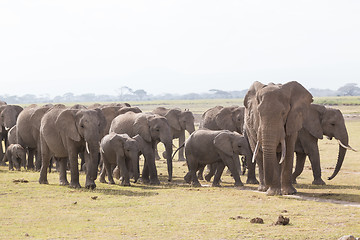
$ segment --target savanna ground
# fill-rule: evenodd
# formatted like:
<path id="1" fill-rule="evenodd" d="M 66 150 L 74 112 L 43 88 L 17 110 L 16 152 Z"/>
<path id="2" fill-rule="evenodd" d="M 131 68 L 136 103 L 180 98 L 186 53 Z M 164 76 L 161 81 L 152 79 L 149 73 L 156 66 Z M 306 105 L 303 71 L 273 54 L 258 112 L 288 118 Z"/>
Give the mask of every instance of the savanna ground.
<path id="1" fill-rule="evenodd" d="M 294 196 L 267 196 L 263 193 L 256 191 L 257 186 L 245 184 L 243 188 L 234 188 L 232 178 L 226 173 L 222 178 L 222 188 L 209 187 L 209 183 L 202 181 L 203 187 L 193 188 L 184 182 L 183 177 L 187 170 L 186 163 L 174 161 L 174 181 L 167 183 L 167 173 L 165 160 L 158 160 L 157 165 L 161 186 L 152 186 L 136 183 L 129 187 L 104 184 L 97 181 L 96 190 L 76 189 L 59 186 L 58 173 L 54 172 L 48 175 L 49 185 L 38 184 L 39 173 L 25 170 L 8 172 L 7 167 L 0 167 L 0 239 L 337 239 L 342 236 L 351 234 L 360 238 L 360 153 L 348 151 L 342 168 L 338 175 L 331 181 L 326 180 L 331 174 L 335 166 L 338 148 L 337 141 L 324 139 L 319 142 L 323 177 L 328 185 L 322 186 L 310 185 L 313 179 L 309 161 L 307 161 L 304 172 L 300 175 L 296 187 L 299 193 Z M 188 108 L 199 116 L 205 110 L 216 105 L 225 105 L 242 104 L 242 100 L 198 100 L 196 101 L 140 102 L 130 104 L 140 107 L 144 111 L 149 111 L 158 106 Z M 340 108 L 345 115 L 351 146 L 360 150 L 360 105 L 342 105 L 343 100 L 333 99 L 316 99 L 316 102 L 335 100 L 335 108 Z M 280 214 L 290 219 L 289 225 L 283 226 L 274 224 Z M 249 221 L 257 217 L 262 218 L 265 224 L 254 224 Z M 360 98 L 352 98 L 351 103 L 359 104 Z M 81 174 L 80 183 L 84 185 L 85 175 Z M 242 181 L 246 182 L 246 177 L 242 175 Z"/>

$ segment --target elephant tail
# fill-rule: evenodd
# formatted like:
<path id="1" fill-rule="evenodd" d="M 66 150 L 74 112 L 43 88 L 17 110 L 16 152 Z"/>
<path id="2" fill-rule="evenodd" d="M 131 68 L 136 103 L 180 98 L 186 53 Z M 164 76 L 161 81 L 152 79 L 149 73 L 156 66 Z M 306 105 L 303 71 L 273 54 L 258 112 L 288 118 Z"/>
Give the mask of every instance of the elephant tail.
<path id="1" fill-rule="evenodd" d="M 179 146 L 180 147 L 176 149 L 171 158 L 172 161 L 174 157 L 179 150 L 185 146 L 185 143 L 183 143 L 183 144 Z"/>

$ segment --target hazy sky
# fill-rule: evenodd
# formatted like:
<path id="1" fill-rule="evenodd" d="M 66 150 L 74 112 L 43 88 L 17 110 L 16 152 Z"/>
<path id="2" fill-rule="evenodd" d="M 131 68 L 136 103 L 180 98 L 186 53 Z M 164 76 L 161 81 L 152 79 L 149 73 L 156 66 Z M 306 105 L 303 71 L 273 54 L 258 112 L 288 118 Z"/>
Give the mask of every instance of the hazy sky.
<path id="1" fill-rule="evenodd" d="M 143 89 L 151 94 L 174 93 L 205 92 L 213 88 L 225 90 L 242 90 L 248 88 L 254 81 L 284 83 L 288 81 L 297 80 L 307 88 L 327 88 L 335 90 L 347 83 L 360 83 L 360 1 L 342 0 L 277 1 L 261 0 L 236 1 L 184 0 L 174 1 L 168 0 L 120 1 L 58 0 L 30 1 L 0 0 L 0 94 L 21 95 L 28 93 L 58 95 L 70 92 L 77 94 L 87 93 L 106 94 L 116 94 L 120 86 L 128 86 L 133 89 Z"/>

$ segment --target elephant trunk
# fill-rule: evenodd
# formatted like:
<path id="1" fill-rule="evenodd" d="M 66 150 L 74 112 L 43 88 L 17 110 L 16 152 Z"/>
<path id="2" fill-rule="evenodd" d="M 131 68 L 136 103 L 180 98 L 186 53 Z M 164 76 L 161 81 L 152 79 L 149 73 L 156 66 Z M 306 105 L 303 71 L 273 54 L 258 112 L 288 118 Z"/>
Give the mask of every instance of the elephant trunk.
<path id="1" fill-rule="evenodd" d="M 132 172 L 134 178 L 134 182 L 136 183 L 140 176 L 139 169 L 139 155 L 136 151 L 136 153 L 132 153 L 131 156 Z"/>
<path id="2" fill-rule="evenodd" d="M 100 152 L 99 149 L 100 149 L 99 144 L 93 143 L 88 143 L 88 146 L 89 154 L 85 154 L 88 156 L 88 160 L 86 163 L 86 182 L 85 187 L 88 188 L 94 189 L 96 186 L 94 181 L 96 180 L 98 171 L 99 157 Z"/>
<path id="3" fill-rule="evenodd" d="M 339 142 L 339 148 L 337 161 L 336 166 L 333 173 L 328 179 L 329 180 L 333 179 L 338 173 L 340 170 L 344 160 L 348 145 L 348 135 L 346 131 L 345 134 L 340 138 L 338 138 Z"/>
<path id="4" fill-rule="evenodd" d="M 195 130 L 195 127 L 193 123 L 191 125 L 190 123 L 186 125 L 186 130 L 190 133 L 188 134 L 192 134 Z"/>

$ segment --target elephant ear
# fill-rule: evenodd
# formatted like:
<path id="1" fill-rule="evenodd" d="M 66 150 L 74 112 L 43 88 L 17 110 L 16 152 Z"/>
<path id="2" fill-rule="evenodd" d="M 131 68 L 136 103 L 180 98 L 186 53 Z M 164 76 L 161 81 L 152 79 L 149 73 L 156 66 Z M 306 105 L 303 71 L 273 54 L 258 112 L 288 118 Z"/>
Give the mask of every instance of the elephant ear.
<path id="1" fill-rule="evenodd" d="M 108 120 L 106 118 L 104 114 L 101 109 L 97 108 L 93 110 L 97 111 L 96 112 L 98 116 L 99 120 L 99 129 L 102 133 L 106 127 L 107 123 Z M 111 124 L 111 121 L 110 122 Z"/>
<path id="2" fill-rule="evenodd" d="M 236 128 L 233 122 L 232 117 L 232 109 L 228 108 L 222 108 L 218 113 L 215 118 L 215 121 L 218 127 L 221 129 L 232 131 L 236 131 Z"/>
<path id="3" fill-rule="evenodd" d="M 66 136 L 75 141 L 79 141 L 82 139 L 81 138 L 78 132 L 75 121 L 75 115 L 77 111 L 77 110 L 66 109 L 61 112 L 55 121 L 55 125 L 59 131 L 65 135 Z"/>
<path id="4" fill-rule="evenodd" d="M 30 122 L 34 128 L 40 130 L 41 120 L 44 115 L 49 109 L 48 107 L 42 107 L 35 109 L 35 111 L 31 114 L 30 118 Z"/>
<path id="5" fill-rule="evenodd" d="M 321 124 L 322 115 L 326 110 L 327 109 L 323 106 L 314 104 L 311 104 L 308 114 L 307 118 L 304 120 L 303 127 L 304 128 L 313 136 L 318 139 L 323 139 L 323 130 Z"/>
<path id="6" fill-rule="evenodd" d="M 166 118 L 170 126 L 178 131 L 182 130 L 181 129 L 181 126 L 179 120 L 181 114 L 181 110 L 177 109 L 171 109 L 165 114 L 165 118 Z"/>
<path id="7" fill-rule="evenodd" d="M 21 106 L 15 105 L 14 108 L 17 113 L 17 117 L 23 109 Z"/>
<path id="8" fill-rule="evenodd" d="M 125 134 L 114 134 L 110 139 L 109 141 L 111 145 L 117 153 L 118 154 L 122 157 L 126 156 L 125 155 L 124 148 L 124 144 L 126 140 L 123 135 Z"/>
<path id="9" fill-rule="evenodd" d="M 255 81 L 249 89 L 247 93 L 244 98 L 244 105 L 246 108 L 250 108 L 251 104 L 256 96 L 257 91 L 258 91 L 264 87 L 267 86 L 257 81 Z"/>
<path id="10" fill-rule="evenodd" d="M 233 156 L 233 151 L 231 138 L 230 136 L 231 132 L 229 131 L 222 131 L 214 138 L 213 142 L 215 147 L 221 152 L 227 155 L 228 156 Z"/>
<path id="11" fill-rule="evenodd" d="M 304 119 L 307 117 L 311 102 L 313 101 L 312 95 L 300 84 L 296 81 L 292 81 L 282 85 L 283 92 L 290 95 L 290 110 L 287 117 L 286 124 L 286 134 L 289 136 L 294 134 L 298 132 L 302 128 Z"/>
<path id="12" fill-rule="evenodd" d="M 134 127 L 135 132 L 141 136 L 146 142 L 151 142 L 152 140 L 149 126 L 148 121 L 148 116 L 145 114 L 140 114 L 136 119 L 133 125 Z"/>

